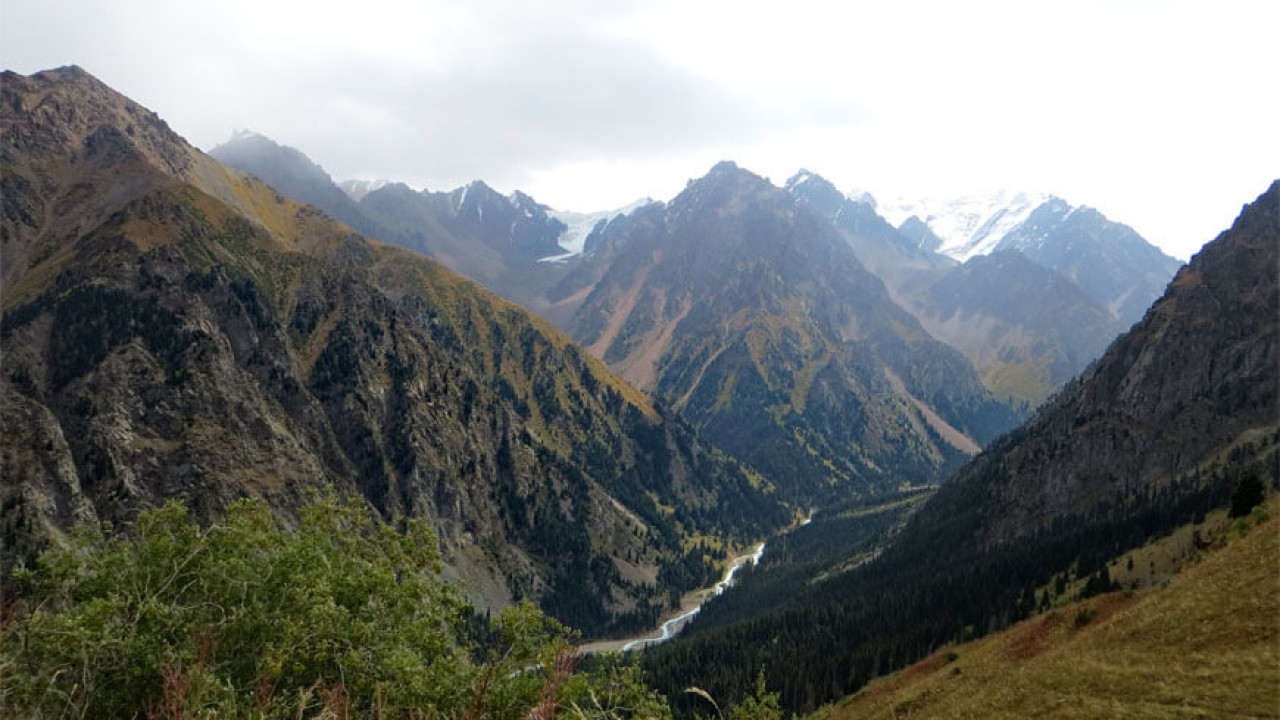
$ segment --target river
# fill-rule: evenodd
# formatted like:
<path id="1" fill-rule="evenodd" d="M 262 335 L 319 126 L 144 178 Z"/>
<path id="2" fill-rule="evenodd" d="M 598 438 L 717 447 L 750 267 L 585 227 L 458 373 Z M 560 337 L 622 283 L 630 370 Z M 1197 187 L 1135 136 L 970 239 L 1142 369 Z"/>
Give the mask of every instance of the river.
<path id="1" fill-rule="evenodd" d="M 720 595 L 733 584 L 736 573 L 748 564 L 754 565 L 760 561 L 765 549 L 765 542 L 760 542 L 748 553 L 734 557 L 727 566 L 721 580 L 713 585 L 685 594 L 682 604 L 676 615 L 666 620 L 657 628 L 643 635 L 631 638 L 591 642 L 580 646 L 579 651 L 584 654 L 610 650 L 618 650 L 628 652 L 661 643 L 674 637 L 701 609 L 705 602 Z"/>

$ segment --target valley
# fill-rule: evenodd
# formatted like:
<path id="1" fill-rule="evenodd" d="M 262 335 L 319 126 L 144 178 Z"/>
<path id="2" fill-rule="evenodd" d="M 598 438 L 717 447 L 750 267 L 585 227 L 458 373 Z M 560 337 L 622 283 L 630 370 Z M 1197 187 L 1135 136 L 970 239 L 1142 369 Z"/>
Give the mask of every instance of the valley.
<path id="1" fill-rule="evenodd" d="M 0 77 L 0 355 L 0 715 L 183 717 L 439 717 L 621 720 L 705 716 L 707 699 L 733 720 L 923 716 L 1266 714 L 1276 700 L 1276 498 L 1280 482 L 1280 179 L 1184 265 L 1097 210 L 1038 193 L 889 207 L 802 170 L 781 186 L 729 160 L 717 163 L 666 201 L 641 201 L 612 212 L 569 213 L 477 180 L 448 191 L 415 190 L 400 182 L 338 182 L 300 151 L 248 132 L 204 154 L 151 111 L 77 66 Z"/>
<path id="2" fill-rule="evenodd" d="M 662 618 L 659 626 L 648 632 L 628 638 L 612 640 L 598 640 L 579 645 L 579 652 L 586 654 L 609 651 L 630 652 L 668 641 L 678 635 L 689 622 L 700 612 L 707 602 L 719 596 L 734 586 L 735 575 L 745 568 L 759 564 L 766 548 L 766 542 L 760 542 L 748 552 L 730 558 L 725 566 L 723 576 L 713 585 L 685 593 L 676 609 Z"/>

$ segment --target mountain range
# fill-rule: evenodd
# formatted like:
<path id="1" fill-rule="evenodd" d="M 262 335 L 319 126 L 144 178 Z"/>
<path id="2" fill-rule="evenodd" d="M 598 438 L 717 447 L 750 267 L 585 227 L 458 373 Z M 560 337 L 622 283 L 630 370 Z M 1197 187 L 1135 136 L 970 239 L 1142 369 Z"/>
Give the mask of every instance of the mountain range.
<path id="1" fill-rule="evenodd" d="M 764 179 L 727 162 L 719 164 L 666 205 L 651 205 L 601 228 L 597 248 L 552 289 L 552 300 L 575 307 L 565 327 L 570 335 L 633 383 L 671 404 L 717 444 L 806 498 L 824 487 L 845 493 L 864 487 L 934 482 L 958 461 L 1013 424 L 1015 414 L 988 394 L 970 365 L 959 353 L 929 337 L 911 315 L 893 303 L 880 280 L 866 270 L 831 226 Z"/>
<path id="2" fill-rule="evenodd" d="M 518 192 L 506 198 L 479 182 L 449 193 L 419 193 L 392 184 L 363 196 L 359 206 L 389 230 L 381 239 L 421 250 L 547 317 L 638 388 L 652 393 L 687 418 L 711 440 L 775 481 L 794 499 L 805 502 L 834 488 L 865 490 L 905 482 L 932 483 L 1017 419 L 1013 409 L 987 393 L 966 359 L 929 337 L 917 320 L 897 306 L 832 228 L 779 188 L 730 163 L 722 163 L 669 203 L 647 203 L 596 221 L 577 254 L 550 263 L 536 253 L 520 253 L 515 237 L 521 222 L 547 229 L 539 238 L 565 237 L 565 226 L 549 226 L 555 214 Z M 273 164 L 215 148 L 213 154 L 250 173 L 271 172 Z M 456 210 L 483 197 L 486 210 Z M 493 261 L 485 265 L 468 259 L 481 252 Z"/>
<path id="3" fill-rule="evenodd" d="M 210 151 L 210 155 L 225 164 L 251 174 L 298 201 L 315 205 L 339 220 L 379 241 L 400 245 L 429 256 L 506 298 L 545 315 L 545 290 L 556 282 L 567 269 L 559 262 L 582 251 L 594 227 L 610 218 L 630 211 L 643 202 L 613 212 L 587 213 L 556 212 L 520 191 L 504 196 L 480 180 L 446 192 L 417 191 L 402 183 L 383 181 L 350 181 L 339 184 L 301 152 L 254 133 L 241 132 Z"/>
<path id="4" fill-rule="evenodd" d="M 1086 294 L 1084 288 L 1051 268 L 1037 263 L 1018 249 L 1000 249 L 985 255 L 975 253 L 962 266 L 957 260 L 921 245 L 907 236 L 911 219 L 898 230 L 876 213 L 873 200 L 846 197 L 826 179 L 804 170 L 789 179 L 785 188 L 805 204 L 827 217 L 841 232 L 863 263 L 884 281 L 893 299 L 914 315 L 931 335 L 963 352 L 977 368 L 986 386 L 1000 396 L 1035 405 L 1087 366 L 1123 328 L 1120 320 Z"/>
<path id="5" fill-rule="evenodd" d="M 1090 208 L 1070 206 L 1056 197 L 1018 192 L 932 204 L 890 204 L 884 212 L 903 219 L 897 229 L 878 213 L 876 200 L 868 193 L 843 194 L 819 175 L 801 170 L 785 186 L 799 201 L 837 225 L 863 264 L 885 283 L 893 301 L 914 315 L 929 334 L 963 353 L 976 367 L 984 384 L 999 398 L 1024 409 L 1035 405 L 1080 371 L 1125 328 L 1140 318 L 1179 265 L 1126 226 L 1110 221 Z M 556 212 L 517 192 L 505 197 L 479 182 L 447 193 L 420 192 L 382 181 L 377 191 L 359 195 L 360 227 L 369 227 L 374 237 L 426 253 L 503 296 L 541 314 L 581 341 L 576 291 L 602 273 L 603 259 L 593 257 L 611 220 L 622 219 L 647 205 L 643 201 L 615 211 L 587 214 Z M 295 198 L 335 197 L 340 191 L 328 176 L 318 177 L 310 160 L 265 138 L 242 134 L 211 151 L 216 158 L 263 179 Z M 457 201 L 473 190 L 486 199 L 487 211 L 462 210 Z M 317 205 L 341 219 L 352 212 L 346 201 Z M 281 168 L 278 158 L 295 154 L 299 157 L 296 169 Z M 977 267 L 962 273 L 955 270 L 960 260 L 978 259 Z M 995 251 L 1005 258 L 990 264 L 980 259 Z M 648 348 L 648 355 L 661 354 L 666 348 Z M 1009 258 L 1016 252 L 1031 262 Z"/>
<path id="6" fill-rule="evenodd" d="M 521 193 L 501 194 L 479 180 L 448 192 L 419 191 L 392 181 L 338 183 L 300 152 L 246 132 L 206 156 L 158 117 L 76 67 L 0 77 L 0 423 L 0 573 L 87 523 L 123 524 L 171 498 L 207 524 L 242 497 L 262 498 L 288 523 L 311 497 L 344 496 L 392 529 L 420 517 L 437 529 L 447 570 L 480 613 L 527 599 L 592 638 L 649 629 L 686 591 L 710 584 L 726 554 L 770 537 L 764 563 L 742 571 L 740 588 L 704 606 L 684 637 L 645 651 L 635 661 L 680 714 L 709 694 L 726 708 L 756 691 L 756 709 L 773 707 L 758 676 L 790 711 L 810 712 L 951 643 L 979 637 L 1077 598 L 1113 589 L 1114 560 L 1239 498 L 1280 488 L 1280 180 L 1182 268 L 1124 226 L 1052 196 L 1010 195 L 990 201 L 886 210 L 805 170 L 781 186 L 725 161 L 670 199 L 592 215 L 558 212 Z"/>
<path id="7" fill-rule="evenodd" d="M 962 262 L 998 251 L 1017 250 L 1036 263 L 1057 272 L 1079 286 L 1090 299 L 1113 314 L 1125 329 L 1141 319 L 1147 308 L 1162 294 L 1165 286 L 1181 263 L 1153 246 L 1129 226 L 1111 221 L 1093 208 L 1072 205 L 1061 198 L 1047 194 L 1006 192 L 942 200 L 898 201 L 881 206 L 867 195 L 858 196 L 912 237 L 924 249 L 935 251 Z"/>
<path id="8" fill-rule="evenodd" d="M 286 515 L 318 491 L 363 498 L 387 523 L 406 516 L 426 517 L 442 535 L 450 567 L 482 609 L 527 597 L 588 634 L 648 626 L 674 593 L 700 585 L 712 569 L 701 553 L 687 552 L 686 538 L 702 535 L 743 543 L 787 522 L 791 514 L 763 478 L 703 442 L 685 421 L 630 387 L 545 322 L 417 254 L 375 242 L 194 149 L 153 113 L 113 91 L 77 67 L 24 76 L 5 73 L 0 121 L 4 172 L 3 379 L 3 560 L 6 568 L 77 523 L 129 520 L 140 510 L 177 497 L 206 521 L 242 495 L 262 497 Z M 478 208 L 490 198 L 479 191 L 460 207 Z"/>
<path id="9" fill-rule="evenodd" d="M 689 637 L 647 653 L 643 663 L 659 688 L 672 695 L 692 683 L 720 698 L 739 698 L 751 693 L 754 668 L 764 668 L 786 706 L 805 713 L 856 690 L 870 679 L 926 657 L 947 644 L 985 635 L 1057 604 L 1115 589 L 1108 564 L 1145 544 L 1203 520 L 1208 511 L 1228 506 L 1250 483 L 1273 492 L 1280 484 L 1280 283 L 1280 184 L 1278 180 L 1183 268 L 1142 321 L 1114 342 L 1096 362 L 1038 409 L 1030 421 L 993 442 L 898 526 L 876 522 L 913 498 L 887 498 L 882 507 L 842 504 L 788 535 L 776 552 L 814 548 L 791 563 L 800 567 L 810 555 L 827 559 L 798 577 L 787 562 L 747 578 L 732 600 L 703 610 Z M 848 540 L 870 532 L 880 535 L 875 542 Z M 1260 663 L 1263 646 L 1255 643 L 1249 652 Z"/>

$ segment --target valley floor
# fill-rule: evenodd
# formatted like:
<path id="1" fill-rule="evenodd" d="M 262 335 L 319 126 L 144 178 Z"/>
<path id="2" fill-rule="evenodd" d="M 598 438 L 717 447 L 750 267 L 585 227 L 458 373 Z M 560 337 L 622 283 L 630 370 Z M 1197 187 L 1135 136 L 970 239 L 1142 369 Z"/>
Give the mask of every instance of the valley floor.
<path id="1" fill-rule="evenodd" d="M 1226 531 L 1207 555 L 1171 579 L 1167 587 L 1112 593 L 1056 609 L 983 639 L 946 649 L 818 713 L 825 720 L 863 720 L 870 718 L 1152 718 L 1212 717 L 1233 718 L 1280 717 L 1280 520 L 1255 518 Z M 1270 515 L 1280 514 L 1280 503 L 1271 502 Z"/>

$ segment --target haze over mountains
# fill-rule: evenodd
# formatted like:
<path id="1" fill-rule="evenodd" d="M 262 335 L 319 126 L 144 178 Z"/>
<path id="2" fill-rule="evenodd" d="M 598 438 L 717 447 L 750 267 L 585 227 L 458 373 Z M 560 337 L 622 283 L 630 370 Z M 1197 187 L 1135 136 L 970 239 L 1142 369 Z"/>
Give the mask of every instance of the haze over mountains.
<path id="1" fill-rule="evenodd" d="M 482 245 L 504 254 L 484 270 L 424 238 L 410 243 L 546 316 L 639 388 L 652 392 L 690 419 L 710 440 L 778 480 L 792 497 L 810 500 L 823 488 L 935 481 L 1016 420 L 1013 410 L 988 393 L 963 357 L 929 337 L 910 314 L 897 307 L 831 226 L 798 205 L 787 193 L 731 163 L 722 163 L 668 204 L 653 203 L 594 226 L 581 255 L 556 264 L 542 263 L 516 239 L 523 223 L 545 223 L 542 238 L 554 238 L 567 230 L 544 221 L 546 210 L 518 193 L 506 199 L 478 182 L 448 194 L 455 201 L 431 217 L 439 217 L 479 194 L 489 205 L 488 211 L 456 211 L 451 217 L 466 218 L 470 231 L 448 236 L 487 238 Z M 385 222 L 397 213 L 381 211 L 390 197 L 419 204 L 427 196 L 389 185 L 360 201 Z M 241 154 L 213 150 L 250 173 L 268 167 L 245 162 Z M 425 215 L 412 226 L 426 233 Z M 383 239 L 405 243 L 403 237 L 388 233 Z"/>
<path id="2" fill-rule="evenodd" d="M 986 387 L 1000 397 L 1020 406 L 1038 403 L 1097 356 L 1109 341 L 1139 318 L 1180 264 L 1131 231 L 1088 208 L 1074 208 L 1057 198 L 1016 193 L 938 206 L 926 214 L 938 231 L 912 213 L 897 229 L 876 212 L 876 202 L 868 192 L 845 195 L 818 175 L 802 170 L 785 185 L 800 202 L 840 227 L 861 262 L 886 284 L 893 301 L 912 313 L 929 334 L 960 351 L 975 365 Z M 608 220 L 634 212 L 643 202 L 617 211 L 585 215 L 557 213 L 518 192 L 504 198 L 481 183 L 470 184 L 489 206 L 487 221 L 477 206 L 460 207 L 468 190 L 419 193 L 391 183 L 361 197 L 359 225 L 373 228 L 374 237 L 424 252 L 495 291 L 543 315 L 589 347 L 596 340 L 574 334 L 583 277 L 602 274 L 603 258 L 593 258 Z M 337 185 L 312 171 L 312 163 L 262 137 L 241 134 L 210 152 L 217 158 L 257 175 L 293 196 L 334 197 Z M 999 262 L 981 261 L 971 270 L 957 271 L 955 259 L 981 258 L 994 251 L 1005 255 Z M 287 154 L 297 159 L 299 168 L 285 169 L 277 159 Z M 332 205 L 334 215 L 351 213 L 345 199 Z M 899 215 L 923 208 L 901 204 L 892 210 Z M 666 347 L 645 348 L 654 361 Z M 627 375 L 616 357 L 610 364 Z M 949 235 L 946 248 L 937 231 Z"/>
<path id="3" fill-rule="evenodd" d="M 560 213 L 519 192 L 504 196 L 479 180 L 449 191 L 417 191 L 398 183 L 337 183 L 299 151 L 248 133 L 205 156 L 144 108 L 75 67 L 0 78 L 0 162 L 3 166 L 0 414 L 0 571 L 85 522 L 123 523 L 167 499 L 180 499 L 201 522 L 214 522 L 235 499 L 258 496 L 287 519 L 317 493 L 354 498 L 390 528 L 420 517 L 438 529 L 448 569 L 480 613 L 526 599 L 593 638 L 646 630 L 688 590 L 709 584 L 726 555 L 765 538 L 785 557 L 745 576 L 742 592 L 708 605 L 688 636 L 637 659 L 681 713 L 691 684 L 729 705 L 750 693 L 761 668 L 789 711 L 808 712 L 951 642 L 993 631 L 1069 597 L 1076 585 L 1108 590 L 1107 562 L 1228 502 L 1251 482 L 1273 492 L 1280 480 L 1280 180 L 1182 269 L 1126 227 L 1057 198 L 1019 195 L 950 216 L 936 209 L 890 223 L 866 194 L 848 194 L 805 170 L 781 187 L 729 161 L 717 164 L 672 199 L 593 214 Z"/>
<path id="4" fill-rule="evenodd" d="M 593 633 L 651 624 L 671 592 L 700 585 L 706 570 L 700 553 L 686 570 L 683 538 L 699 532 L 746 540 L 788 521 L 789 513 L 759 476 L 701 442 L 684 421 L 631 388 L 545 323 L 417 254 L 374 242 L 191 148 L 153 114 L 74 67 L 31 75 L 4 74 L 4 318 L 3 560 L 6 568 L 75 523 L 130 520 L 139 510 L 176 497 L 207 521 L 240 496 L 262 496 L 283 513 L 296 509 L 317 488 L 362 497 L 383 517 L 423 516 L 441 531 L 450 564 L 481 608 L 531 597 L 566 621 Z"/>

